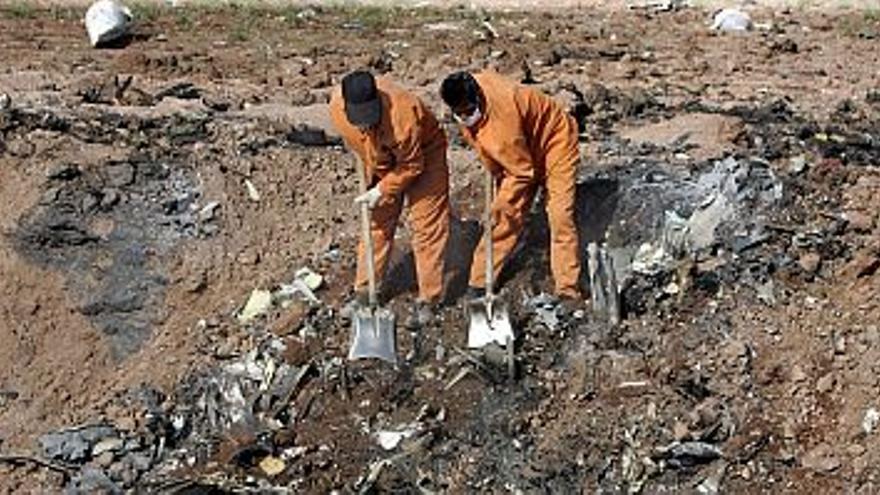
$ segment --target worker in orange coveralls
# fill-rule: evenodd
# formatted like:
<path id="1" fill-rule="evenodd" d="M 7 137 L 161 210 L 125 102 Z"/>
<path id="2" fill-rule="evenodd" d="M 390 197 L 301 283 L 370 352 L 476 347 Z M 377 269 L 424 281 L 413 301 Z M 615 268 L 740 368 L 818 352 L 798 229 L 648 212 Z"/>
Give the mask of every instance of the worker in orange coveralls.
<path id="1" fill-rule="evenodd" d="M 446 157 L 447 142 L 445 134 L 430 110 L 415 96 L 383 77 L 376 78 L 367 71 L 356 71 L 347 75 L 331 97 L 330 110 L 332 120 L 348 148 L 359 156 L 366 170 L 368 190 L 354 199 L 357 205 L 366 204 L 371 210 L 371 224 L 377 280 L 381 281 L 391 252 L 397 224 L 406 197 L 408 205 L 418 283 L 417 305 L 405 324 L 413 329 L 430 323 L 443 294 L 444 255 L 449 233 L 450 214 L 449 205 L 449 174 Z M 367 277 L 364 261 L 364 247 L 362 241 L 358 248 L 358 261 L 355 287 L 357 303 L 365 304 Z"/>
<path id="2" fill-rule="evenodd" d="M 551 236 L 551 268 L 555 284 L 555 294 L 564 300 L 577 301 L 580 296 L 578 285 L 580 270 L 578 235 L 575 222 L 576 169 L 579 161 L 577 122 L 558 104 L 545 94 L 507 79 L 492 71 L 478 73 L 460 72 L 449 75 L 441 85 L 441 97 L 450 108 L 460 125 L 463 137 L 477 152 L 485 166 L 495 176 L 497 190 L 492 207 L 494 253 L 494 271 L 496 278 L 523 230 L 526 217 L 539 186 L 546 188 L 546 204 Z M 480 242 L 471 265 L 469 295 L 480 298 L 485 292 L 485 246 Z"/>

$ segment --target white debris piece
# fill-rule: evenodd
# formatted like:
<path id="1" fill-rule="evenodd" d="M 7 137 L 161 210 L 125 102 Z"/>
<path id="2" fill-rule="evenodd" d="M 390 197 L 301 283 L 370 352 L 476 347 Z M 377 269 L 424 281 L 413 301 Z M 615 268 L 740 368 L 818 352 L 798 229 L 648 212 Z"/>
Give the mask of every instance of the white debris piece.
<path id="1" fill-rule="evenodd" d="M 295 296 L 300 295 L 303 300 L 313 304 L 319 304 L 322 302 L 317 297 L 307 282 L 301 279 L 297 278 L 290 284 L 282 284 L 279 288 L 273 295 L 274 300 L 283 307 L 288 307 L 291 299 Z"/>
<path id="2" fill-rule="evenodd" d="M 85 18 L 86 29 L 93 47 L 116 40 L 125 35 L 129 30 L 133 17 L 129 9 L 113 0 L 99 0 L 90 6 L 86 13 Z"/>
<path id="3" fill-rule="evenodd" d="M 386 450 L 394 450 L 400 443 L 400 442 L 415 435 L 418 430 L 414 427 L 408 427 L 397 430 L 383 430 L 376 432 L 375 436 L 380 446 Z"/>
<path id="4" fill-rule="evenodd" d="M 260 202 L 261 197 L 259 192 L 255 186 L 249 179 L 245 179 L 245 184 L 247 191 L 249 199 L 254 202 Z"/>
<path id="5" fill-rule="evenodd" d="M 872 407 L 867 410 L 864 416 L 862 423 L 862 427 L 863 431 L 867 434 L 871 434 L 880 422 L 880 412 L 876 409 Z"/>
<path id="6" fill-rule="evenodd" d="M 268 311 L 272 304 L 272 295 L 270 291 L 255 289 L 252 293 L 245 306 L 237 317 L 239 323 L 244 324 L 248 323 L 256 317 Z"/>
<path id="7" fill-rule="evenodd" d="M 303 267 L 295 273 L 295 278 L 301 280 L 313 291 L 319 289 L 323 283 L 323 277 L 319 274 L 307 267 Z"/>
<path id="8" fill-rule="evenodd" d="M 671 266 L 674 261 L 673 257 L 663 249 L 660 245 L 656 246 L 650 243 L 641 244 L 632 261 L 632 271 L 646 275 L 654 275 Z"/>
<path id="9" fill-rule="evenodd" d="M 746 31 L 752 29 L 753 25 L 750 16 L 746 13 L 737 9 L 728 8 L 722 10 L 715 14 L 713 23 L 710 29 L 728 32 L 737 31 Z"/>

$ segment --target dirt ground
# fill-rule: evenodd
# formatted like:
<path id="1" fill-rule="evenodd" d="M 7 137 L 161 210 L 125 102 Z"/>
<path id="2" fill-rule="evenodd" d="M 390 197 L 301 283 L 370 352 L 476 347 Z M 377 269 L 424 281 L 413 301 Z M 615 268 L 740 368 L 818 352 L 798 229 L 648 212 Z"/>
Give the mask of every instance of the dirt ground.
<path id="1" fill-rule="evenodd" d="M 133 35 L 118 47 L 96 50 L 87 45 L 80 8 L 11 3 L 0 8 L 0 91 L 11 103 L 0 108 L 0 310 L 0 492 L 47 494 L 83 482 L 82 467 L 101 469 L 125 491 L 196 493 L 200 490 L 320 492 L 717 493 L 875 493 L 878 480 L 878 392 L 880 253 L 880 20 L 875 11 L 750 7 L 758 29 L 741 34 L 709 32 L 709 12 L 579 8 L 535 13 L 468 9 L 280 6 L 276 8 L 138 5 Z M 326 116 L 327 94 L 347 71 L 365 66 L 394 78 L 421 96 L 455 133 L 436 91 L 449 71 L 490 67 L 547 91 L 571 109 L 583 126 L 581 236 L 634 250 L 656 227 L 640 223 L 638 187 L 669 175 L 691 183 L 728 156 L 776 178 L 784 193 L 772 206 L 744 208 L 711 243 L 657 276 L 629 276 L 622 289 L 625 321 L 614 327 L 595 315 L 562 315 L 560 326 L 541 325 L 527 300 L 550 288 L 545 223 L 537 213 L 503 281 L 521 331 L 513 382 L 489 359 L 467 353 L 461 284 L 479 231 L 480 167 L 454 136 L 449 150 L 455 223 L 449 258 L 449 301 L 440 323 L 420 332 L 399 331 L 401 366 L 395 370 L 376 363 L 345 363 L 349 325 L 338 313 L 350 294 L 357 229 L 353 159 L 339 146 Z M 304 374 L 283 397 L 248 396 L 251 421 L 207 421 L 205 399 L 234 365 L 266 358 Z M 301 266 L 324 275 L 319 305 L 279 307 L 245 325 L 235 318 L 254 289 L 275 289 L 292 281 Z M 99 423 L 112 424 L 127 446 L 75 461 L 48 457 L 40 438 L 53 430 Z M 405 224 L 386 288 L 401 318 L 412 301 L 412 266 Z M 374 435 L 412 422 L 420 425 L 398 447 L 385 451 Z M 260 461 L 284 458 L 284 470 L 271 476 Z M 751 174 L 737 187 L 746 191 L 759 177 Z M 132 460 L 149 451 L 147 466 Z"/>

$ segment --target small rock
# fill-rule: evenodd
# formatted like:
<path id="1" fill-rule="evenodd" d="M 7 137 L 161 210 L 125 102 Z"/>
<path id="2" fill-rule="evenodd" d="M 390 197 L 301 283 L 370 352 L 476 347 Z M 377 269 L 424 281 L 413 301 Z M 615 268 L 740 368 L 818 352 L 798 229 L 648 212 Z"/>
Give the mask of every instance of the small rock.
<path id="1" fill-rule="evenodd" d="M 258 264 L 261 258 L 259 251 L 255 249 L 247 249 L 239 254 L 237 258 L 238 263 L 245 265 L 254 265 Z"/>
<path id="2" fill-rule="evenodd" d="M 101 200 L 98 206 L 104 211 L 108 210 L 112 208 L 119 203 L 120 199 L 120 194 L 118 190 L 113 188 L 107 188 L 101 191 Z"/>
<path id="3" fill-rule="evenodd" d="M 777 301 L 775 293 L 775 285 L 772 279 L 769 279 L 765 282 L 754 285 L 758 299 L 769 306 L 775 305 Z"/>
<path id="4" fill-rule="evenodd" d="M 786 420 L 783 425 L 783 437 L 788 440 L 792 440 L 796 438 L 796 432 L 795 425 L 790 420 Z"/>
<path id="5" fill-rule="evenodd" d="M 111 466 L 114 462 L 115 456 L 113 452 L 104 452 L 95 458 L 95 462 L 99 467 L 103 468 L 107 468 Z"/>
<path id="6" fill-rule="evenodd" d="M 802 155 L 797 156 L 793 157 L 789 160 L 789 165 L 788 169 L 790 173 L 795 174 L 801 174 L 806 170 L 807 166 L 807 159 Z"/>
<path id="7" fill-rule="evenodd" d="M 198 293 L 203 291 L 208 285 L 207 280 L 207 272 L 204 270 L 198 270 L 189 276 L 186 280 L 185 285 L 187 292 L 192 293 Z"/>
<path id="8" fill-rule="evenodd" d="M 873 217 L 860 211 L 851 210 L 844 213 L 843 216 L 847 223 L 848 228 L 856 232 L 870 232 L 873 227 Z"/>
<path id="9" fill-rule="evenodd" d="M 82 212 L 87 213 L 92 212 L 95 208 L 99 206 L 100 201 L 95 195 L 91 194 L 87 194 L 82 198 L 81 209 Z"/>
<path id="10" fill-rule="evenodd" d="M 690 436 L 690 432 L 688 427 L 685 423 L 680 421 L 676 421 L 673 426 L 673 435 L 674 439 L 678 441 L 682 441 L 686 439 Z"/>
<path id="11" fill-rule="evenodd" d="M 11 98 L 7 93 L 4 93 L 0 94 L 0 110 L 4 110 L 3 111 L 7 110 L 11 107 L 12 103 Z"/>
<path id="12" fill-rule="evenodd" d="M 821 257 L 819 254 L 812 252 L 803 255 L 799 258 L 798 262 L 801 268 L 807 273 L 813 274 L 817 272 L 820 266 L 821 262 Z"/>
<path id="13" fill-rule="evenodd" d="M 77 164 L 66 163 L 51 168 L 46 175 L 48 179 L 63 181 L 71 180 L 80 176 L 82 172 Z"/>
<path id="14" fill-rule="evenodd" d="M 131 486 L 137 479 L 137 473 L 133 468 L 128 460 L 126 460 L 114 463 L 107 469 L 107 474 L 114 480 L 120 483 L 125 487 Z"/>
<path id="15" fill-rule="evenodd" d="M 834 353 L 838 355 L 843 355 L 846 351 L 846 339 L 844 335 L 840 335 L 835 338 L 834 343 Z"/>
<path id="16" fill-rule="evenodd" d="M 820 378 L 817 382 L 816 388 L 818 393 L 826 393 L 830 392 L 833 388 L 835 384 L 835 379 L 832 373 L 828 373 Z"/>
<path id="17" fill-rule="evenodd" d="M 834 453 L 833 449 L 827 444 L 820 444 L 805 454 L 801 460 L 801 465 L 806 468 L 819 472 L 827 473 L 835 470 L 839 468 L 841 464 L 840 460 Z"/>
<path id="18" fill-rule="evenodd" d="M 109 185 L 115 188 L 122 188 L 135 182 L 135 169 L 132 164 L 125 162 L 116 162 L 107 165 L 105 173 L 107 181 Z"/>
<path id="19" fill-rule="evenodd" d="M 791 369 L 791 381 L 798 383 L 803 381 L 807 379 L 807 375 L 800 364 L 795 364 Z"/>

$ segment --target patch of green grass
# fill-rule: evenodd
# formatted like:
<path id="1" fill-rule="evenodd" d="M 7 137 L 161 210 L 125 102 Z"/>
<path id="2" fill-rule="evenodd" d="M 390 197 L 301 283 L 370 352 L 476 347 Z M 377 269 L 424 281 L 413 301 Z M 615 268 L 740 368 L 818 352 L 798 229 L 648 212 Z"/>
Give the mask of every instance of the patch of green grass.
<path id="1" fill-rule="evenodd" d="M 248 21 L 244 21 L 242 22 L 237 22 L 230 33 L 229 38 L 231 41 L 238 42 L 245 42 L 251 39 L 252 35 L 252 23 Z"/>
<path id="2" fill-rule="evenodd" d="M 145 2 L 136 2 L 130 5 L 130 9 L 132 13 L 133 17 L 136 22 L 147 23 L 152 23 L 156 21 L 160 18 L 165 7 L 161 4 Z"/>
<path id="3" fill-rule="evenodd" d="M 73 7 L 53 6 L 50 10 L 51 15 L 54 20 L 72 21 L 81 20 L 84 16 L 85 11 Z"/>
<path id="4" fill-rule="evenodd" d="M 872 33 L 876 36 L 877 25 L 880 20 L 880 12 L 871 10 L 867 10 L 860 13 L 850 13 L 840 18 L 837 27 L 842 34 L 849 37 L 860 37 L 868 33 Z"/>
<path id="5" fill-rule="evenodd" d="M 300 14 L 306 10 L 297 6 L 289 5 L 285 5 L 279 9 L 278 16 L 282 17 L 286 23 L 296 26 L 303 24 L 304 19 L 300 18 Z"/>
<path id="6" fill-rule="evenodd" d="M 192 18 L 193 13 L 189 10 L 185 9 L 177 9 L 175 13 L 175 21 L 178 28 L 185 29 L 190 29 L 194 25 L 193 16 Z"/>
<path id="7" fill-rule="evenodd" d="M 383 29 L 390 26 L 401 17 L 401 9 L 393 7 L 365 6 L 353 8 L 349 18 L 354 22 L 358 22 L 368 29 L 375 30 Z"/>
<path id="8" fill-rule="evenodd" d="M 20 19 L 28 19 L 35 18 L 37 14 L 37 10 L 31 3 L 24 0 L 19 0 L 11 3 L 3 9 L 5 16 Z"/>

